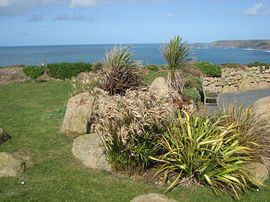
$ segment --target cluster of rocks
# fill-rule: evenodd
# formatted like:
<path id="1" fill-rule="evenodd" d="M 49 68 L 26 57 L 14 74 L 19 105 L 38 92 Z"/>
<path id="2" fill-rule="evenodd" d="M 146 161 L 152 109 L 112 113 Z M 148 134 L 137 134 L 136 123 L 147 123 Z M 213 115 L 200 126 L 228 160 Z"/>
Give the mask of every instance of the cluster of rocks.
<path id="1" fill-rule="evenodd" d="M 101 89 L 95 88 L 96 93 L 100 94 L 100 96 L 95 97 L 91 93 L 87 92 L 81 93 L 71 97 L 68 103 L 62 126 L 61 131 L 64 134 L 76 137 L 73 142 L 73 146 L 72 151 L 73 155 L 78 159 L 86 166 L 90 168 L 103 170 L 108 171 L 112 170 L 106 159 L 105 155 L 101 146 L 102 143 L 99 136 L 95 132 L 94 130 L 91 130 L 93 122 L 90 117 L 95 113 L 94 103 L 96 98 L 98 97 L 99 101 L 99 107 L 102 111 L 102 103 L 107 102 L 112 102 L 113 100 L 106 92 Z M 149 89 L 150 93 L 151 92 L 161 99 L 165 98 L 171 92 L 165 79 L 163 78 L 156 78 Z M 173 103 L 170 104 L 173 106 Z"/>
<path id="2" fill-rule="evenodd" d="M 270 87 L 270 69 L 266 69 L 265 67 L 255 67 L 247 68 L 249 67 L 245 67 L 241 68 L 237 68 L 239 69 L 231 68 L 225 68 L 222 70 L 222 74 L 220 78 L 206 77 L 203 80 L 203 86 L 206 91 L 224 93 L 230 93 L 239 91 L 255 89 L 268 88 Z"/>

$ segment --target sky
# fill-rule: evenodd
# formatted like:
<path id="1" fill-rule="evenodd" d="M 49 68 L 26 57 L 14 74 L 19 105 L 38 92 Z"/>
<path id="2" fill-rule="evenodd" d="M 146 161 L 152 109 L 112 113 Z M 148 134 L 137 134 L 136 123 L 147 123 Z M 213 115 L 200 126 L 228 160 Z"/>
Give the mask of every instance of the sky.
<path id="1" fill-rule="evenodd" d="M 270 39 L 270 0 L 0 0 L 0 46 L 44 45 L 81 44 L 110 44 L 133 43 L 164 43 L 174 36 L 180 34 L 186 41 L 191 43 L 198 42 L 211 42 L 217 40 L 250 39 Z"/>

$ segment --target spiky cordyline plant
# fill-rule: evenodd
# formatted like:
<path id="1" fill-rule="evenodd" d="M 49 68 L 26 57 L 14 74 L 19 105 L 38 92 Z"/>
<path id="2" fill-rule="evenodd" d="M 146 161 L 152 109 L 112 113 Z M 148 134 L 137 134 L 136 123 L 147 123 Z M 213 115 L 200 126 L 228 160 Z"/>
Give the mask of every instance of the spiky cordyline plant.
<path id="1" fill-rule="evenodd" d="M 169 67 L 169 69 L 174 70 L 178 69 L 180 66 L 189 60 L 190 49 L 187 44 L 187 42 L 183 42 L 182 37 L 179 35 L 171 39 L 169 43 L 165 44 L 163 48 L 162 49 L 162 53 L 166 60 L 167 60 Z"/>
<path id="2" fill-rule="evenodd" d="M 172 125 L 164 135 L 162 140 L 160 143 L 160 147 L 164 150 L 163 154 L 157 157 L 150 157 L 155 161 L 159 162 L 161 166 L 157 174 L 163 173 L 165 181 L 168 179 L 173 181 L 172 182 L 165 191 L 169 191 L 182 181 L 181 180 L 189 178 L 198 182 L 204 185 L 210 186 L 215 193 L 218 194 L 225 191 L 235 195 L 238 199 L 239 194 L 248 190 L 250 183 L 257 183 L 245 167 L 252 159 L 254 149 L 248 146 L 254 143 L 252 141 L 244 145 L 239 141 L 240 134 L 235 130 L 236 124 L 232 123 L 224 127 L 219 125 L 222 121 L 223 117 L 216 120 L 190 116 L 187 112 L 183 112 L 183 117 L 179 112 L 178 123 Z"/>
<path id="3" fill-rule="evenodd" d="M 111 51 L 106 52 L 104 61 L 103 70 L 104 75 L 102 81 L 102 88 L 107 91 L 111 95 L 118 94 L 123 95 L 129 89 L 133 89 L 138 87 L 143 83 L 142 73 L 140 69 L 141 64 L 133 59 L 133 55 L 127 47 L 114 47 Z"/>
<path id="4" fill-rule="evenodd" d="M 162 53 L 165 59 L 167 60 L 169 69 L 171 70 L 168 74 L 167 78 L 169 86 L 181 93 L 183 92 L 184 82 L 181 76 L 181 72 L 178 70 L 182 64 L 183 64 L 189 60 L 188 57 L 190 53 L 190 50 L 186 42 L 183 42 L 182 37 L 178 35 L 171 39 L 169 43 L 164 45 L 162 49 Z"/>

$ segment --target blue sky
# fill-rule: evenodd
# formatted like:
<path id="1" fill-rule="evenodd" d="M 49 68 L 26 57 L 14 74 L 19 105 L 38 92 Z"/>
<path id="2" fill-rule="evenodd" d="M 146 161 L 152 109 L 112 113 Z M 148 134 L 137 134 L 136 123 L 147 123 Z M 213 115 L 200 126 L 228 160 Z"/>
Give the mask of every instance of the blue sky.
<path id="1" fill-rule="evenodd" d="M 210 42 L 215 40 L 232 39 L 270 39 L 270 0 L 154 0 L 0 0 L 0 46 L 19 45 L 41 45 L 64 44 L 106 44 L 135 43 L 161 43 L 165 42 L 174 35 L 180 34 L 189 42 Z"/>

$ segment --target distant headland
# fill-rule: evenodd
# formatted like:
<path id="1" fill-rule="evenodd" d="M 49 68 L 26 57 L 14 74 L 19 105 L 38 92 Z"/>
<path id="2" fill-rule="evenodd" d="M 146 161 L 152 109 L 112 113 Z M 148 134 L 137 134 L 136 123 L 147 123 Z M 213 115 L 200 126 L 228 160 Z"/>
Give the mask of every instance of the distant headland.
<path id="1" fill-rule="evenodd" d="M 270 40 L 217 40 L 219 41 L 215 41 L 210 44 L 213 47 L 228 47 L 237 48 L 254 49 L 263 49 L 270 50 Z"/>

